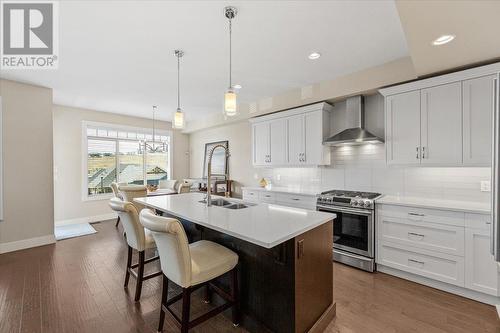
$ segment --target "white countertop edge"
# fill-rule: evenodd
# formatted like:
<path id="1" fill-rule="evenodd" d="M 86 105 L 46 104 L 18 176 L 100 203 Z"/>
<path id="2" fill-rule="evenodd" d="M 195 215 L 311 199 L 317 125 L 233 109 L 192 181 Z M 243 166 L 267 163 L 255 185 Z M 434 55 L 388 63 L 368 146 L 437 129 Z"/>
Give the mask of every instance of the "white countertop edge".
<path id="1" fill-rule="evenodd" d="M 269 189 L 263 187 L 259 187 L 245 186 L 246 187 L 241 187 L 242 190 L 250 190 L 254 191 L 273 192 L 278 193 L 293 194 L 306 196 L 317 197 L 320 193 L 326 190 L 319 190 L 321 189 L 315 190 L 298 189 L 283 187 L 272 187 Z"/>
<path id="2" fill-rule="evenodd" d="M 444 210 L 466 212 L 484 214 L 490 214 L 491 210 L 488 204 L 479 203 L 474 203 L 463 201 L 453 200 L 433 199 L 413 197 L 401 197 L 389 195 L 385 195 L 375 201 L 379 204 L 386 204 L 402 206 L 409 206 L 421 208 L 438 209 Z"/>
<path id="3" fill-rule="evenodd" d="M 200 221 L 194 221 L 189 217 L 184 216 L 181 214 L 175 213 L 164 209 L 158 206 L 148 203 L 145 207 L 151 207 L 157 209 L 161 211 L 185 220 L 231 236 L 251 243 L 257 245 L 267 248 L 272 248 L 289 240 L 295 237 L 311 230 L 315 228 L 336 218 L 336 214 L 332 214 L 334 215 L 333 219 L 329 218 L 313 224 L 305 228 L 290 234 L 275 241 L 270 243 L 260 241 L 226 230 L 204 222 Z M 145 205 L 145 202 L 140 199 L 142 198 L 137 198 L 133 200 Z M 213 208 L 220 209 L 227 209 L 222 207 L 212 206 Z M 244 202 L 244 201 L 235 199 L 237 201 Z M 262 205 L 268 205 L 266 204 L 259 204 Z M 231 200 L 234 200 L 232 197 Z"/>

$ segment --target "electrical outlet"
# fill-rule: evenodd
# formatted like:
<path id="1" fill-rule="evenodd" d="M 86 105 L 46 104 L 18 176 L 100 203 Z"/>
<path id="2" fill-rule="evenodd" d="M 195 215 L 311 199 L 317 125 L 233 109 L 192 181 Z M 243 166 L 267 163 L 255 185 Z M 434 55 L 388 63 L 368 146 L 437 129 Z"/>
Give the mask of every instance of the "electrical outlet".
<path id="1" fill-rule="evenodd" d="M 480 184 L 480 188 L 481 192 L 490 192 L 491 190 L 491 186 L 490 181 L 481 181 Z"/>

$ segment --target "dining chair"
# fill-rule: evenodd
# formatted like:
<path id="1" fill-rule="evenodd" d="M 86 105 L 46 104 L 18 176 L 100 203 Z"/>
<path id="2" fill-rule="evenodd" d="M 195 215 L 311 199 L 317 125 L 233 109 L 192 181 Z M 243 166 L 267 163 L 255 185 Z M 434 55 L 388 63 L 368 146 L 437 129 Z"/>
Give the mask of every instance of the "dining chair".
<path id="1" fill-rule="evenodd" d="M 238 282 L 237 273 L 238 255 L 225 247 L 211 241 L 203 240 L 189 244 L 185 231 L 181 223 L 176 219 L 158 216 L 150 209 L 143 209 L 140 214 L 140 221 L 143 226 L 151 231 L 155 240 L 160 258 L 160 263 L 163 275 L 163 283 L 158 331 L 162 332 L 166 312 L 171 313 L 177 326 L 181 328 L 181 333 L 186 333 L 190 329 L 227 309 L 232 307 L 232 317 L 233 325 L 237 326 L 239 322 Z M 190 321 L 190 296 L 193 291 L 203 286 L 207 288 L 206 292 L 207 302 L 210 288 L 224 299 L 225 303 Z M 230 275 L 230 292 L 226 292 L 210 282 L 226 273 Z M 168 284 L 169 280 L 182 288 L 182 293 L 168 300 Z M 180 319 L 171 309 L 170 305 L 182 299 L 182 314 Z"/>
<path id="2" fill-rule="evenodd" d="M 172 190 L 177 191 L 178 185 L 179 185 L 179 181 L 174 179 L 170 180 L 160 180 L 159 183 L 159 188 L 162 189 L 168 189 Z"/>
<path id="3" fill-rule="evenodd" d="M 122 200 L 123 200 L 123 196 L 121 194 L 118 189 L 118 184 L 117 182 L 113 182 L 112 181 L 111 186 L 113 193 L 114 197 L 118 198 Z M 118 215 L 116 222 L 115 227 L 118 227 L 120 221 L 120 217 Z"/>
<path id="4" fill-rule="evenodd" d="M 186 183 L 182 183 L 182 185 L 181 183 L 178 189 L 178 194 L 187 193 L 191 192 L 190 191 L 191 185 Z"/>
<path id="5" fill-rule="evenodd" d="M 139 301 L 141 294 L 143 281 L 162 275 L 161 271 L 144 276 L 144 265 L 159 259 L 159 256 L 152 257 L 148 259 L 145 258 L 145 251 L 156 247 L 154 239 L 151 233 L 140 224 L 138 212 L 137 208 L 130 202 L 124 201 L 117 198 L 112 198 L 109 202 L 110 206 L 119 216 L 126 234 L 126 239 L 128 247 L 128 252 L 124 288 L 127 288 L 130 276 L 131 274 L 136 280 L 135 301 Z M 132 265 L 132 260 L 133 250 L 137 250 L 139 258 L 138 263 Z M 137 268 L 137 273 L 133 270 Z"/>
<path id="6" fill-rule="evenodd" d="M 138 212 L 139 212 L 147 206 L 143 205 L 134 201 L 135 198 L 144 197 L 148 196 L 147 195 L 147 187 L 144 185 L 120 185 L 119 184 L 118 189 L 120 193 L 123 197 L 123 200 L 131 203 L 136 207 Z"/>

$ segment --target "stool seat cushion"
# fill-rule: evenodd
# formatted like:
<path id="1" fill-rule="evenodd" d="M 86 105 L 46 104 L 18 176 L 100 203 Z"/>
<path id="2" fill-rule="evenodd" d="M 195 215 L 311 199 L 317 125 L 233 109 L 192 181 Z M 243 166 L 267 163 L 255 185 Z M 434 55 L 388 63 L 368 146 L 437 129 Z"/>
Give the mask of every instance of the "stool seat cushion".
<path id="1" fill-rule="evenodd" d="M 210 241 L 202 240 L 193 243 L 189 245 L 191 256 L 192 269 L 191 284 L 192 286 L 211 280 L 228 272 L 236 266 L 238 262 L 238 255 L 225 247 Z"/>

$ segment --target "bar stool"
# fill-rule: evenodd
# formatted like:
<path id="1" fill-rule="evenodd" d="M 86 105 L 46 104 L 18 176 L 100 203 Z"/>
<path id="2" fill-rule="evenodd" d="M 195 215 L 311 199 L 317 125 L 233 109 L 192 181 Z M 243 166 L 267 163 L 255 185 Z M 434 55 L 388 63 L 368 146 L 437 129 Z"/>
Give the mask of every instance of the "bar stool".
<path id="1" fill-rule="evenodd" d="M 232 306 L 232 319 L 235 326 L 239 324 L 239 309 L 237 271 L 238 255 L 232 251 L 214 242 L 203 240 L 189 244 L 186 234 L 182 225 L 178 220 L 155 215 L 151 209 L 143 209 L 140 214 L 140 221 L 145 228 L 151 231 L 156 242 L 163 274 L 163 285 L 158 332 L 162 332 L 166 311 L 170 312 L 183 333 Z M 190 296 L 193 291 L 203 286 L 211 288 L 224 299 L 225 303 L 190 321 Z M 226 273 L 230 274 L 231 291 L 228 293 L 210 282 L 214 279 Z M 182 287 L 182 293 L 168 300 L 168 284 L 169 280 Z M 169 306 L 182 298 L 182 314 L 180 318 L 171 310 Z"/>
<path id="2" fill-rule="evenodd" d="M 152 262 L 160 258 L 156 256 L 145 260 L 145 250 L 157 247 L 150 231 L 145 230 L 143 226 L 140 224 L 137 209 L 132 203 L 115 198 L 111 198 L 109 202 L 110 206 L 119 216 L 126 234 L 126 239 L 128 246 L 128 253 L 124 288 L 127 288 L 130 276 L 131 274 L 136 280 L 135 301 L 139 301 L 141 294 L 143 281 L 162 275 L 161 271 L 144 276 L 144 270 L 145 264 Z M 134 248 L 137 252 L 138 250 L 139 258 L 138 263 L 132 265 L 132 256 Z M 137 267 L 137 273 L 133 270 Z"/>

